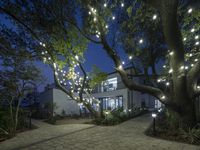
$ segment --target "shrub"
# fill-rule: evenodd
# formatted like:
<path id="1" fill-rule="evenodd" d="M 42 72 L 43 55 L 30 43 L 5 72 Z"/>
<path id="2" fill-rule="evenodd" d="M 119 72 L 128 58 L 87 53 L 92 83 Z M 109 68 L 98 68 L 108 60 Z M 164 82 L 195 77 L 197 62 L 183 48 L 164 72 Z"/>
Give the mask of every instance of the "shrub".
<path id="1" fill-rule="evenodd" d="M 179 128 L 180 135 L 184 140 L 192 144 L 200 144 L 200 130 L 199 126 L 199 125 L 192 128 L 188 128 L 188 130 L 180 129 Z"/>

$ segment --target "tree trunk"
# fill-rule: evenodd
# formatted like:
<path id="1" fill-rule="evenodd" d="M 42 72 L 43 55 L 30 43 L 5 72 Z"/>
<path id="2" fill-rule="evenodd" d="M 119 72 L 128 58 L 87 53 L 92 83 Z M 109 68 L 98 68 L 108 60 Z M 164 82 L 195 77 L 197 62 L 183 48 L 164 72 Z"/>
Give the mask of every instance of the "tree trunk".
<path id="1" fill-rule="evenodd" d="M 171 111 L 172 113 L 173 111 L 178 114 L 177 121 L 181 123 L 182 125 L 180 126 L 189 126 L 189 127 L 193 126 L 196 122 L 195 111 L 193 102 L 189 97 L 187 89 L 187 82 L 185 71 L 180 69 L 181 66 L 184 65 L 184 55 L 185 53 L 182 40 L 182 36 L 179 27 L 177 19 L 177 14 L 178 0 L 161 0 L 163 1 L 159 1 L 159 10 L 161 15 L 162 21 L 163 30 L 166 42 L 170 51 L 173 52 L 173 55 L 170 55 L 170 69 L 174 69 L 171 75 L 172 82 L 171 87 L 172 85 L 172 91 L 170 91 L 171 98 L 171 102 L 177 106 L 173 108 L 169 106 L 168 107 Z"/>

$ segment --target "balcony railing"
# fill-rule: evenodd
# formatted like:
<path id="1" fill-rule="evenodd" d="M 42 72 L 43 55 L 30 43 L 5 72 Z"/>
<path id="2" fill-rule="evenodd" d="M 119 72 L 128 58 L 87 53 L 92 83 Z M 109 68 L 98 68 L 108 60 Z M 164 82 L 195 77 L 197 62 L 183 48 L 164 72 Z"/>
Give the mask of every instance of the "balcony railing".
<path id="1" fill-rule="evenodd" d="M 118 82 L 117 87 L 118 88 L 114 87 L 108 87 L 107 90 L 105 86 L 103 90 L 102 85 L 100 85 L 93 90 L 92 93 L 99 93 L 113 91 L 117 90 L 124 89 L 126 88 L 124 84 L 122 82 Z"/>

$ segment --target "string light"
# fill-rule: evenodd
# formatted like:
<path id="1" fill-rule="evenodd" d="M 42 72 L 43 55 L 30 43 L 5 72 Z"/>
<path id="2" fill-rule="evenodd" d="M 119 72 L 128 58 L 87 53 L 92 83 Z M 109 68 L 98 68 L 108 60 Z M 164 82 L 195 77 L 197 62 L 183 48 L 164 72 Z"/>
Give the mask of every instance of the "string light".
<path id="1" fill-rule="evenodd" d="M 161 99 L 165 99 L 166 97 L 163 95 L 161 98 Z"/>
<path id="2" fill-rule="evenodd" d="M 173 51 L 168 54 L 172 56 L 174 53 Z"/>
<path id="3" fill-rule="evenodd" d="M 140 39 L 139 42 L 141 45 L 143 43 L 143 39 Z"/>
<path id="4" fill-rule="evenodd" d="M 113 15 L 112 20 L 115 20 L 115 16 L 114 17 Z"/>
<path id="5" fill-rule="evenodd" d="M 121 3 L 121 7 L 124 7 L 124 3 Z"/>
<path id="6" fill-rule="evenodd" d="M 184 39 L 183 37 L 183 41 L 186 41 L 187 40 L 186 36 Z"/>
<path id="7" fill-rule="evenodd" d="M 195 30 L 193 27 L 191 30 L 192 34 Z"/>
<path id="8" fill-rule="evenodd" d="M 167 81 L 166 86 L 169 86 L 171 84 L 168 82 Z"/>
<path id="9" fill-rule="evenodd" d="M 132 56 L 129 56 L 130 61 L 132 58 Z"/>
<path id="10" fill-rule="evenodd" d="M 170 68 L 169 73 L 172 73 L 173 71 L 173 69 L 171 69 Z"/>
<path id="11" fill-rule="evenodd" d="M 108 4 L 104 3 L 104 7 L 107 7 L 107 5 Z"/>
<path id="12" fill-rule="evenodd" d="M 195 45 L 199 45 L 199 41 L 198 40 L 195 44 Z"/>
<path id="13" fill-rule="evenodd" d="M 195 39 L 198 39 L 200 37 L 197 35 L 196 34 Z"/>
<path id="14" fill-rule="evenodd" d="M 156 20 L 157 19 L 157 15 L 155 15 L 157 14 L 153 15 L 153 20 Z"/>
<path id="15" fill-rule="evenodd" d="M 123 68 L 122 65 L 118 65 L 120 66 L 117 68 L 122 69 Z"/>
<path id="16" fill-rule="evenodd" d="M 193 10 L 191 7 L 188 11 L 188 13 L 191 13 Z"/>
<path id="17" fill-rule="evenodd" d="M 123 60 L 122 62 L 123 66 L 125 63 Z"/>

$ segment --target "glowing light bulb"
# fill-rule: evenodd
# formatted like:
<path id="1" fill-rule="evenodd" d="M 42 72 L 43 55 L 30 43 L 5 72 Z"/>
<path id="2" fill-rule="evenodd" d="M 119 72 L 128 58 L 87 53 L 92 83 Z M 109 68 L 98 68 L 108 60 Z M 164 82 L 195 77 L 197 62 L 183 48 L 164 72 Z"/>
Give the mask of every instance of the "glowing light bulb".
<path id="1" fill-rule="evenodd" d="M 157 14 L 153 15 L 153 20 L 156 20 L 157 19 L 157 15 L 155 15 Z"/>
<path id="2" fill-rule="evenodd" d="M 125 63 L 123 60 L 122 62 L 123 66 Z"/>
<path id="3" fill-rule="evenodd" d="M 187 66 L 185 66 L 185 70 L 188 70 L 190 68 Z"/>
<path id="4" fill-rule="evenodd" d="M 108 4 L 104 3 L 104 7 L 107 7 L 107 5 Z"/>
<path id="5" fill-rule="evenodd" d="M 197 89 L 200 89 L 200 86 L 197 86 Z"/>
<path id="6" fill-rule="evenodd" d="M 115 16 L 114 17 L 113 15 L 112 20 L 115 20 Z"/>
<path id="7" fill-rule="evenodd" d="M 121 64 L 118 68 L 121 69 L 123 68 Z"/>
<path id="8" fill-rule="evenodd" d="M 76 60 L 79 60 L 79 58 L 77 54 L 75 57 Z"/>
<path id="9" fill-rule="evenodd" d="M 124 3 L 121 3 L 121 7 L 124 7 Z"/>
<path id="10" fill-rule="evenodd" d="M 132 56 L 129 56 L 130 61 L 132 58 Z"/>
<path id="11" fill-rule="evenodd" d="M 161 99 L 165 99 L 166 97 L 163 95 L 161 98 Z"/>
<path id="12" fill-rule="evenodd" d="M 95 16 L 93 20 L 95 23 L 97 20 L 97 18 Z"/>
<path id="13" fill-rule="evenodd" d="M 107 30 L 108 26 L 108 25 L 105 26 Z"/>
<path id="14" fill-rule="evenodd" d="M 195 45 L 199 45 L 199 41 L 198 40 L 195 44 Z"/>
<path id="15" fill-rule="evenodd" d="M 195 30 L 193 27 L 191 30 L 192 34 Z"/>
<path id="16" fill-rule="evenodd" d="M 200 37 L 197 35 L 196 34 L 195 39 L 198 39 Z"/>
<path id="17" fill-rule="evenodd" d="M 143 39 L 140 39 L 139 42 L 141 45 L 143 43 Z"/>
<path id="18" fill-rule="evenodd" d="M 188 13 L 190 13 L 194 10 L 191 8 L 189 10 L 188 8 Z"/>
<path id="19" fill-rule="evenodd" d="M 173 71 L 173 69 L 171 69 L 170 68 L 169 73 L 172 73 Z"/>
<path id="20" fill-rule="evenodd" d="M 173 51 L 168 54 L 172 56 L 174 53 Z"/>
<path id="21" fill-rule="evenodd" d="M 91 12 L 89 10 L 88 14 L 91 15 Z"/>
<path id="22" fill-rule="evenodd" d="M 183 37 L 183 41 L 186 41 L 187 40 L 186 36 L 184 39 Z"/>
<path id="23" fill-rule="evenodd" d="M 161 81 L 161 79 L 157 79 L 157 82 L 160 83 Z"/>
<path id="24" fill-rule="evenodd" d="M 167 81 L 166 86 L 169 86 L 170 83 L 168 82 Z"/>
<path id="25" fill-rule="evenodd" d="M 197 59 L 193 60 L 196 62 L 199 60 Z"/>
<path id="26" fill-rule="evenodd" d="M 183 70 L 184 68 L 184 66 L 181 66 L 180 69 Z"/>

